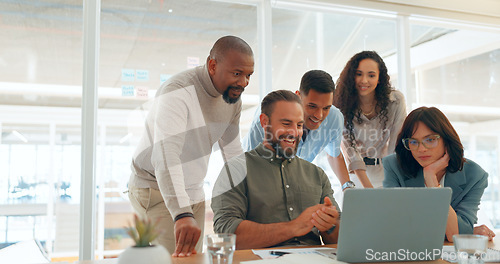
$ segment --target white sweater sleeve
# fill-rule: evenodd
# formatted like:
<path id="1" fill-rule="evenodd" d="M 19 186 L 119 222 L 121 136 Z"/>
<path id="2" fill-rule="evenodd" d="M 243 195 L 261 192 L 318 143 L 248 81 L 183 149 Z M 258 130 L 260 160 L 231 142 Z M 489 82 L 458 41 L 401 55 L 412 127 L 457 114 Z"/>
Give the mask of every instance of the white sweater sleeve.
<path id="1" fill-rule="evenodd" d="M 173 217 L 184 212 L 192 212 L 190 205 L 190 199 L 185 189 L 185 177 L 182 164 L 181 156 L 185 140 L 187 129 L 188 118 L 191 118 L 186 99 L 189 98 L 184 89 L 179 89 L 162 95 L 156 98 L 151 117 L 154 125 L 148 127 L 154 130 L 154 142 L 151 159 L 160 191 L 167 207 Z"/>

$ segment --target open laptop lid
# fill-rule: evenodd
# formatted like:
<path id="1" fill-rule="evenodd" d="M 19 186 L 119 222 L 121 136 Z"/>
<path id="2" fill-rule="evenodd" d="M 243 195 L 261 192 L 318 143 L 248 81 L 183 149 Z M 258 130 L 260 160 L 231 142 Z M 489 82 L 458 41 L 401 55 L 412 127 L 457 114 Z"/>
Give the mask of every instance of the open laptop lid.
<path id="1" fill-rule="evenodd" d="M 439 259 L 445 236 L 445 231 L 452 191 L 450 188 L 388 188 L 384 189 L 349 189 L 345 191 L 340 226 L 337 255 L 337 259 L 346 262 L 378 262 L 432 260 Z"/>

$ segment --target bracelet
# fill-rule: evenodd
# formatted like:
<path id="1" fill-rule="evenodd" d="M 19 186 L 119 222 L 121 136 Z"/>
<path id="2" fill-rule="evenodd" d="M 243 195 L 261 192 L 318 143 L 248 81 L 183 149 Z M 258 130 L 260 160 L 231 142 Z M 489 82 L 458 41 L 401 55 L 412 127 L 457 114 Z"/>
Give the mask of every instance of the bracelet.
<path id="1" fill-rule="evenodd" d="M 193 213 L 187 212 L 183 213 L 182 213 L 178 215 L 174 218 L 174 222 L 178 221 L 178 220 L 186 217 L 190 217 L 194 218 L 194 217 Z"/>

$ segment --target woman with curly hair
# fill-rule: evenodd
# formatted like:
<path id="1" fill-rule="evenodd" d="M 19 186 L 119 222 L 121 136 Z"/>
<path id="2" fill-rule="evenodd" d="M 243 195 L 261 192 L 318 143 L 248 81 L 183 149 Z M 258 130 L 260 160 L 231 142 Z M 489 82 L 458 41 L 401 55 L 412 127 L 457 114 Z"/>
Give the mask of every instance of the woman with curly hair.
<path id="1" fill-rule="evenodd" d="M 354 173 L 358 177 L 351 177 L 351 180 L 342 186 L 343 190 L 354 185 L 361 186 L 365 188 L 381 187 L 384 176 L 384 172 L 381 159 L 394 151 L 397 136 L 406 116 L 406 106 L 404 97 L 402 93 L 391 88 L 390 81 L 386 66 L 381 57 L 374 51 L 363 51 L 356 54 L 349 60 L 341 73 L 337 82 L 337 88 L 335 93 L 334 104 L 344 114 L 344 131 L 341 146 L 350 174 Z"/>

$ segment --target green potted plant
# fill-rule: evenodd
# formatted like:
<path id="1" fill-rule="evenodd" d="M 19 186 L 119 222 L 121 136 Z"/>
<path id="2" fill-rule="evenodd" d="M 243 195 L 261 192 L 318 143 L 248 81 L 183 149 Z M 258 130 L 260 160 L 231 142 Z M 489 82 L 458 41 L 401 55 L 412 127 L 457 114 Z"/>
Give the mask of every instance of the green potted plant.
<path id="1" fill-rule="evenodd" d="M 171 264 L 171 257 L 168 251 L 162 245 L 151 245 L 152 241 L 158 237 L 159 233 L 156 229 L 156 223 L 154 223 L 149 219 L 142 219 L 135 215 L 134 216 L 134 224 L 131 226 L 126 228 L 126 230 L 129 235 L 135 242 L 135 246 L 130 247 L 121 253 L 118 259 L 118 264 L 133 264 L 140 263 L 163 264 Z"/>

